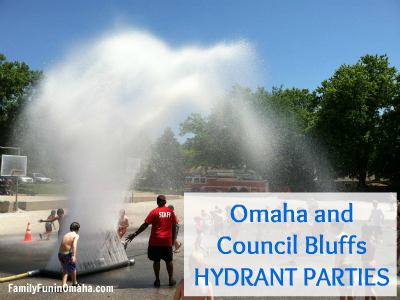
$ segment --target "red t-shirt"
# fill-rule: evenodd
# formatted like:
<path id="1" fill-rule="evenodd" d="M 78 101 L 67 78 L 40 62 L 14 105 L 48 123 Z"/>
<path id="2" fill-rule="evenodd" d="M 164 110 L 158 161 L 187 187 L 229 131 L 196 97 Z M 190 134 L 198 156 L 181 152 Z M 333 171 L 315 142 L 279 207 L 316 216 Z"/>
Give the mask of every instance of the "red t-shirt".
<path id="1" fill-rule="evenodd" d="M 159 207 L 151 211 L 145 220 L 145 222 L 152 225 L 151 236 L 150 234 L 149 244 L 153 246 L 172 246 L 172 229 L 174 225 L 178 223 L 174 213 L 169 207 L 163 206 L 164 207 Z"/>

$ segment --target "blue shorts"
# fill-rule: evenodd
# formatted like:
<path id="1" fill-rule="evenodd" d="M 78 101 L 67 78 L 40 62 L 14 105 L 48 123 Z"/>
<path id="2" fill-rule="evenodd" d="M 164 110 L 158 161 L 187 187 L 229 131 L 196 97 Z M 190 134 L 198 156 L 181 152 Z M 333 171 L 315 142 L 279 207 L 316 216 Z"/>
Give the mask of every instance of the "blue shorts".
<path id="1" fill-rule="evenodd" d="M 73 256 L 72 252 L 66 254 L 64 253 L 58 253 L 58 257 L 62 267 L 64 273 L 65 272 L 71 273 L 74 272 L 76 269 L 76 263 L 72 262 L 72 256 Z"/>

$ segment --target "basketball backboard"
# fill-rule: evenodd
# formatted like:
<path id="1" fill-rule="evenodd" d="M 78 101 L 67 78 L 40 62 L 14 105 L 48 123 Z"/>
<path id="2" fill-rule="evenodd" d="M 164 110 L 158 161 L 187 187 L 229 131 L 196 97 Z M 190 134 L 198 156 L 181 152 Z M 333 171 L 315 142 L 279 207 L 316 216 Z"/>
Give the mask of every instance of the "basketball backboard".
<path id="1" fill-rule="evenodd" d="M 2 155 L 1 164 L 1 176 L 26 176 L 27 164 L 27 157 L 25 156 L 6 155 Z"/>

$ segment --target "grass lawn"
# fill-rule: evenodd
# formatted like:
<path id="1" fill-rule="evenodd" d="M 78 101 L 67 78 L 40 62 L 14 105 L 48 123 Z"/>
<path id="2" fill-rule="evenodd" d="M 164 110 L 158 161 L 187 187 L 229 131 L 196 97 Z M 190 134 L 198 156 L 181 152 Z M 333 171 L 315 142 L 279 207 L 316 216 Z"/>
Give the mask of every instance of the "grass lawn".
<path id="1" fill-rule="evenodd" d="M 59 195 L 67 195 L 68 185 L 62 184 L 19 184 L 18 187 L 18 193 L 21 194 L 40 194 Z M 15 185 L 12 185 L 12 190 L 14 194 L 16 189 Z"/>

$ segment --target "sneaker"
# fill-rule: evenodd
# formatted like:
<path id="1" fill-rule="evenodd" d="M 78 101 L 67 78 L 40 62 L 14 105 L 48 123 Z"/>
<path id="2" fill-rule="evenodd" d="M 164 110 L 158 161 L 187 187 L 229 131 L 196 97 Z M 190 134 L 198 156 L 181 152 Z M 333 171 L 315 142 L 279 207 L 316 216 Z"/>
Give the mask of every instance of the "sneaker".
<path id="1" fill-rule="evenodd" d="M 40 235 L 40 239 L 42 239 L 42 234 L 40 232 L 39 237 Z"/>
<path id="2" fill-rule="evenodd" d="M 169 282 L 169 286 L 173 286 L 176 285 L 176 281 L 173 279 L 172 278 Z"/>
<path id="3" fill-rule="evenodd" d="M 160 287 L 160 280 L 155 280 L 154 283 L 154 287 Z"/>
<path id="4" fill-rule="evenodd" d="M 73 283 L 72 286 L 77 286 L 75 287 L 82 286 L 82 283 L 80 283 L 76 282 L 78 283 L 74 285 Z"/>

